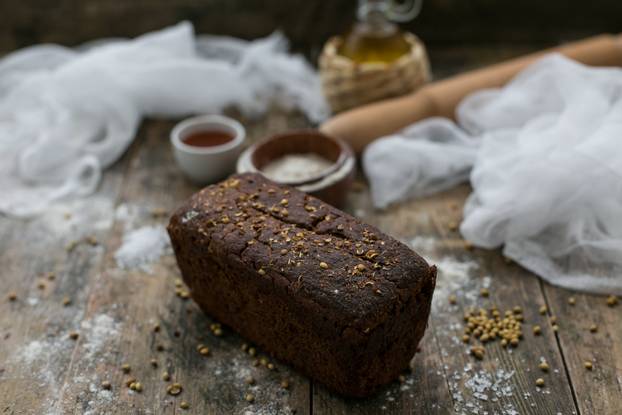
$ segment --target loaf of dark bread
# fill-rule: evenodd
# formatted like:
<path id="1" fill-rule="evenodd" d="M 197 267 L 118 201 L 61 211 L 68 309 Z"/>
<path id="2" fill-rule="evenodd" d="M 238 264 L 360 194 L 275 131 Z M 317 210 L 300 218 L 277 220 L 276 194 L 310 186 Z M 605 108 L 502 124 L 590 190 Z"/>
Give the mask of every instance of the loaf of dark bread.
<path id="1" fill-rule="evenodd" d="M 205 312 L 232 328 L 273 355 L 341 394 L 360 397 L 373 393 L 378 387 L 391 381 L 407 368 L 426 327 L 436 278 L 436 269 L 403 244 L 341 211 L 295 189 L 279 186 L 257 174 L 243 174 L 205 188 L 190 198 L 171 218 L 168 229 L 179 267 L 193 298 Z"/>

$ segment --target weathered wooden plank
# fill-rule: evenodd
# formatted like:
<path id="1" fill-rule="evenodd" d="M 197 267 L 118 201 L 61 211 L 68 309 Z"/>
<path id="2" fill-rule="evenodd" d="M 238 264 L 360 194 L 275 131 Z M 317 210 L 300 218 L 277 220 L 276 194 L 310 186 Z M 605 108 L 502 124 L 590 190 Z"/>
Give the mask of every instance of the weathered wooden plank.
<path id="1" fill-rule="evenodd" d="M 135 156 L 129 156 L 109 173 L 97 198 L 75 202 L 72 218 L 64 219 L 64 211 L 51 211 L 43 217 L 25 222 L 0 217 L 0 263 L 3 286 L 19 295 L 15 303 L 0 299 L 0 370 L 0 409 L 7 413 L 177 413 L 182 399 L 190 403 L 190 413 L 274 413 L 291 411 L 325 413 L 428 413 L 469 412 L 572 413 L 577 410 L 567 378 L 571 377 L 581 413 L 614 413 L 622 401 L 620 394 L 620 309 L 605 307 L 602 297 L 578 296 L 575 307 L 567 305 L 568 292 L 546 285 L 544 298 L 537 278 L 518 267 L 506 264 L 497 252 L 465 250 L 462 239 L 449 226 L 459 221 L 459 208 L 469 190 L 466 186 L 424 200 L 408 202 L 382 212 L 373 211 L 365 185 L 359 184 L 347 210 L 411 245 L 441 268 L 430 326 L 409 373 L 376 396 L 365 400 L 346 400 L 336 396 L 276 361 L 276 371 L 253 365 L 254 359 L 240 349 L 244 341 L 225 327 L 223 336 L 214 336 L 208 328 L 212 322 L 191 303 L 174 296 L 174 277 L 179 274 L 171 254 L 153 265 L 153 272 L 118 270 L 114 257 L 125 231 L 147 225 L 163 226 L 166 217 L 151 215 L 155 207 L 169 211 L 196 188 L 180 177 L 168 150 L 167 136 L 171 123 L 150 121 L 142 131 Z M 479 363 L 466 353 L 467 347 L 459 341 L 464 309 L 495 303 L 502 309 L 520 305 L 525 313 L 524 341 L 510 353 L 495 343 L 486 345 L 486 358 Z M 251 141 L 282 129 L 307 125 L 301 118 L 274 112 L 266 121 L 247 122 Z M 547 301 L 560 323 L 559 337 L 563 359 L 554 334 L 537 308 Z M 185 389 L 176 399 L 166 394 L 166 383 L 159 378 L 165 369 Z M 83 243 L 67 254 L 64 244 L 83 235 L 95 235 L 101 244 L 94 246 Z M 515 374 L 498 384 L 507 388 L 499 397 L 488 383 L 501 369 Z M 141 394 L 130 392 L 122 383 L 134 375 L 144 386 Z M 45 290 L 37 289 L 38 274 L 56 270 L 55 281 L 47 281 Z M 195 348 L 201 342 L 210 348 L 210 357 L 202 357 Z M 548 374 L 536 368 L 542 356 L 551 365 Z M 594 371 L 586 372 L 581 362 L 594 357 Z M 76 344 L 65 337 L 72 329 L 81 334 Z M 532 324 L 542 325 L 542 337 L 532 336 Z M 539 389 L 533 384 L 538 376 L 546 379 L 545 389 Z M 479 289 L 489 284 L 490 298 L 479 297 Z M 595 335 L 584 330 L 593 321 L 600 327 Z M 62 308 L 61 301 L 66 294 L 74 300 L 71 306 Z M 477 388 L 483 388 L 487 402 L 473 396 Z M 110 392 L 103 391 L 100 383 L 106 379 L 113 386 Z M 119 369 L 124 362 L 132 366 L 130 375 Z M 457 294 L 457 306 L 447 302 L 451 293 Z M 254 393 L 255 403 L 245 402 L 244 395 Z M 290 380 L 288 391 L 279 386 L 282 379 Z M 256 379 L 253 386 L 245 382 L 248 375 Z M 155 358 L 159 367 L 153 369 L 150 359 Z M 152 332 L 155 324 L 160 323 L 160 332 Z"/>
<path id="2" fill-rule="evenodd" d="M 439 277 L 429 328 L 422 345 L 425 359 L 415 356 L 414 373 L 423 375 L 416 379 L 406 376 L 407 383 L 412 383 L 407 391 L 401 391 L 396 384 L 368 402 L 350 402 L 334 396 L 321 389 L 314 388 L 314 408 L 320 407 L 322 413 L 374 413 L 384 406 L 391 413 L 411 413 L 411 410 L 444 413 L 454 410 L 460 413 L 509 413 L 513 412 L 546 414 L 571 413 L 576 410 L 559 349 L 552 331 L 545 328 L 541 336 L 533 336 L 532 324 L 544 325 L 537 309 L 544 301 L 537 278 L 519 267 L 506 264 L 497 251 L 468 251 L 458 233 L 449 229 L 460 221 L 460 208 L 469 190 L 466 185 L 454 190 L 418 201 L 407 202 L 383 212 L 369 212 L 364 219 L 400 239 L 410 243 L 426 257 L 439 266 Z M 519 305 L 524 311 L 524 339 L 516 349 L 503 349 L 498 342 L 487 343 L 485 358 L 481 362 L 468 354 L 469 345 L 462 343 L 463 313 L 471 308 L 489 307 L 495 303 L 501 310 Z M 547 374 L 538 369 L 541 356 L 549 363 L 550 369 Z M 541 376 L 546 382 L 545 388 L 538 388 L 534 382 Z M 480 289 L 486 287 L 491 292 L 488 298 L 480 297 Z M 448 299 L 451 294 L 457 295 L 457 305 L 450 305 Z M 360 200 L 355 203 L 354 214 L 363 204 Z"/>
<path id="3" fill-rule="evenodd" d="M 172 123 L 152 122 L 145 127 L 144 143 L 137 157 L 132 161 L 122 192 L 121 203 L 124 209 L 137 212 L 130 221 L 119 219 L 114 226 L 112 236 L 106 244 L 104 271 L 89 299 L 85 318 L 89 321 L 108 316 L 115 322 L 115 336 L 102 346 L 101 359 L 95 362 L 88 349 L 80 345 L 74 354 L 66 386 L 63 390 L 62 408 L 64 412 L 79 413 L 90 410 L 96 413 L 111 411 L 122 413 L 174 413 L 180 409 L 182 400 L 187 402 L 193 413 L 242 413 L 246 411 L 270 413 L 307 413 L 310 407 L 309 384 L 305 378 L 277 362 L 273 371 L 260 364 L 255 366 L 254 361 L 266 357 L 259 351 L 255 358 L 241 350 L 244 340 L 225 327 L 222 336 L 215 336 L 209 326 L 215 322 L 202 314 L 194 304 L 175 295 L 175 278 L 180 276 L 171 252 L 153 265 L 151 273 L 140 270 L 119 270 L 113 256 L 122 243 L 124 231 L 145 226 L 164 226 L 169 215 L 154 217 L 150 214 L 155 207 L 169 212 L 198 188 L 186 182 L 174 164 L 167 139 Z M 90 373 L 96 388 L 85 388 L 71 381 Z M 123 383 L 134 376 L 144 387 L 141 393 L 130 391 Z M 106 379 L 112 384 L 111 399 L 101 399 L 100 383 Z M 173 381 L 183 385 L 183 392 L 177 397 L 167 395 L 166 389 Z M 209 348 L 209 356 L 203 356 L 197 349 L 199 343 Z M 125 375 L 120 368 L 125 362 L 131 366 L 131 372 Z M 161 379 L 164 370 L 171 375 L 170 383 Z M 251 137 L 263 135 L 262 131 L 254 131 L 251 124 Z M 254 402 L 245 401 L 247 393 L 254 396 Z M 287 390 L 280 385 L 286 379 L 290 386 Z M 152 328 L 158 323 L 161 329 L 156 333 Z M 151 359 L 156 359 L 157 367 L 152 367 Z M 248 377 L 254 378 L 249 385 Z M 273 121 L 278 124 L 278 115 Z"/>
<path id="4" fill-rule="evenodd" d="M 104 240 L 112 223 L 114 201 L 119 193 L 128 156 L 124 158 L 107 173 L 99 191 L 88 199 L 75 200 L 66 204 L 53 205 L 42 215 L 28 220 L 0 217 L 0 277 L 2 289 L 0 305 L 0 410 L 4 413 L 44 414 L 58 403 L 58 393 L 62 387 L 66 370 L 75 347 L 75 342 L 69 338 L 69 333 L 79 328 L 83 317 L 85 300 L 90 289 L 89 283 L 96 275 L 103 256 L 103 247 L 93 242 Z M 10 302 L 7 298 L 9 291 L 17 294 L 17 300 Z M 63 305 L 64 297 L 70 300 L 71 304 Z M 76 242 L 75 248 L 68 250 L 67 246 Z M 92 243 L 86 242 L 89 237 L 93 238 Z M 44 276 L 52 272 L 54 277 Z"/>
<path id="5" fill-rule="evenodd" d="M 557 334 L 576 396 L 581 414 L 619 414 L 622 407 L 622 303 L 613 308 L 607 306 L 605 297 L 576 293 L 542 283 L 548 303 L 551 315 L 556 316 L 559 329 Z M 588 370 L 585 366 L 585 362 L 592 363 L 592 369 Z M 596 333 L 590 330 L 592 325 L 596 325 Z M 570 298 L 574 298 L 575 304 L 569 304 Z"/>

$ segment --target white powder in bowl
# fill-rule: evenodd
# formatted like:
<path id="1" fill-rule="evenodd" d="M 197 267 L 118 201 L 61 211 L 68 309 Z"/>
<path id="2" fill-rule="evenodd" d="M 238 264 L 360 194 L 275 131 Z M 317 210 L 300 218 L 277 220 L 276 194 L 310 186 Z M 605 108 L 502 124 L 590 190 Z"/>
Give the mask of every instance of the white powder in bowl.
<path id="1" fill-rule="evenodd" d="M 299 154 L 288 154 L 272 161 L 260 170 L 264 175 L 270 179 L 279 182 L 283 182 L 304 181 L 317 176 L 332 166 L 334 163 L 319 155 L 314 153 L 303 153 Z"/>

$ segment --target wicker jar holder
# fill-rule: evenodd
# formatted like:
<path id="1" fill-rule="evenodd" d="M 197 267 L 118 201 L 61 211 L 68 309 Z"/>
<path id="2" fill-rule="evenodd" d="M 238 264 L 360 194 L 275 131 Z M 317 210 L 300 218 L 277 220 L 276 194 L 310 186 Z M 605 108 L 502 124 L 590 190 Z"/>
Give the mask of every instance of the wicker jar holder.
<path id="1" fill-rule="evenodd" d="M 429 62 L 424 45 L 416 36 L 410 33 L 405 33 L 406 40 L 411 44 L 411 51 L 392 63 L 370 63 L 358 64 L 337 52 L 342 39 L 338 37 L 331 38 L 325 45 L 319 60 L 320 74 L 323 92 L 331 108 L 334 113 L 382 99 L 401 95 L 411 92 L 429 80 L 430 76 Z"/>

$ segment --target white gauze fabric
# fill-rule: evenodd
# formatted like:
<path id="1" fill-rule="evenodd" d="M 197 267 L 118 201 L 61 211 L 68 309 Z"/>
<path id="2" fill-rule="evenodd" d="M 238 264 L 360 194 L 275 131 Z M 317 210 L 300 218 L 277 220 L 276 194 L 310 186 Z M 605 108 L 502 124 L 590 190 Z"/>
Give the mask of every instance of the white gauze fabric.
<path id="1" fill-rule="evenodd" d="M 0 60 L 0 186 L 0 212 L 26 217 L 41 211 L 52 201 L 63 197 L 92 194 L 99 182 L 102 170 L 117 160 L 132 142 L 141 118 L 145 116 L 178 117 L 189 114 L 219 112 L 228 107 L 237 107 L 245 116 L 259 116 L 274 104 L 289 109 L 299 109 L 315 122 L 327 116 L 327 106 L 321 94 L 317 75 L 302 57 L 286 54 L 287 42 L 279 33 L 251 42 L 225 37 L 195 36 L 191 23 L 184 22 L 175 26 L 130 40 L 99 41 L 74 49 L 53 45 L 34 46 L 13 53 Z"/>
<path id="2" fill-rule="evenodd" d="M 446 119 L 431 119 L 416 124 L 397 134 L 378 140 L 369 146 L 363 157 L 364 169 L 370 181 L 375 206 L 384 207 L 396 201 L 445 189 L 470 177 L 473 192 L 467 200 L 460 230 L 464 237 L 480 247 L 489 248 L 503 246 L 504 254 L 555 285 L 589 292 L 622 294 L 622 69 L 588 67 L 558 55 L 549 55 L 530 66 L 503 88 L 480 91 L 465 98 L 457 109 L 458 126 Z"/>

